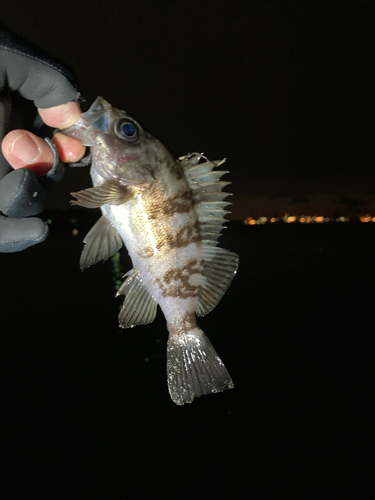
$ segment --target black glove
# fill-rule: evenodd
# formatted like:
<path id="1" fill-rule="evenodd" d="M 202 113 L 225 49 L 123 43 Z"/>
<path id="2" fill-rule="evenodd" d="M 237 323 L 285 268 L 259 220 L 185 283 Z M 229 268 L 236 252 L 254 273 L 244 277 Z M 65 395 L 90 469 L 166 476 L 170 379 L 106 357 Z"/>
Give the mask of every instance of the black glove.
<path id="1" fill-rule="evenodd" d="M 39 135 L 46 132 L 46 128 L 39 116 L 36 108 L 47 108 L 79 100 L 80 94 L 76 88 L 74 75 L 67 69 L 36 48 L 32 46 L 0 25 L 0 142 L 9 131 L 16 128 L 27 129 Z M 12 252 L 19 251 L 44 240 L 48 233 L 48 226 L 41 220 L 32 216 L 42 212 L 44 205 L 45 191 L 61 179 L 64 173 L 64 167 L 58 156 L 56 148 L 50 140 L 46 139 L 55 154 L 55 161 L 51 170 L 46 174 L 37 178 L 31 169 L 23 168 L 9 172 L 11 168 L 0 151 L 0 252 Z"/>

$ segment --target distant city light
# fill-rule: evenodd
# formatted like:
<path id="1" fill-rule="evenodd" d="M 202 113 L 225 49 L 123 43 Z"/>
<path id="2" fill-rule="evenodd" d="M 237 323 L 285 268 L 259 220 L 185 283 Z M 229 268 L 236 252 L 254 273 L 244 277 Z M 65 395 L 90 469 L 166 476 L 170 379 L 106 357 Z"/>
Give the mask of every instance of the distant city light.
<path id="1" fill-rule="evenodd" d="M 244 222 L 245 225 L 253 225 L 257 224 L 257 223 L 256 219 L 255 219 L 251 217 L 247 217 Z"/>
<path id="2" fill-rule="evenodd" d="M 330 222 L 350 222 L 352 219 L 349 217 L 342 216 L 334 218 L 329 217 L 322 215 L 292 215 L 285 213 L 281 218 L 274 216 L 270 218 L 263 216 L 256 218 L 249 216 L 245 218 L 244 223 L 246 225 L 263 225 L 267 223 L 283 222 L 288 224 L 293 223 L 299 223 L 303 224 L 318 223 L 320 224 Z M 375 222 L 375 216 L 368 214 L 364 215 L 358 215 L 353 219 L 364 223 Z"/>
<path id="3" fill-rule="evenodd" d="M 360 217 L 360 221 L 363 222 L 373 222 L 375 218 L 373 218 L 368 214 L 365 216 Z"/>

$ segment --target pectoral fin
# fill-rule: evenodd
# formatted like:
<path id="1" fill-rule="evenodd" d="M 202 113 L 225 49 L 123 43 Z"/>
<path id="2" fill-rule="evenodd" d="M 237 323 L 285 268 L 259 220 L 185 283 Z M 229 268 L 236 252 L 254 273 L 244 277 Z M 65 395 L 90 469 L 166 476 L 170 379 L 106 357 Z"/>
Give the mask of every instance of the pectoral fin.
<path id="1" fill-rule="evenodd" d="M 117 252 L 121 247 L 123 243 L 121 238 L 105 216 L 102 216 L 85 237 L 84 241 L 85 245 L 80 258 L 80 266 L 82 270 L 103 260 L 107 259 Z"/>
<path id="2" fill-rule="evenodd" d="M 88 208 L 97 208 L 106 204 L 121 205 L 131 198 L 131 194 L 127 188 L 114 181 L 108 181 L 98 186 L 80 191 L 71 193 L 76 199 L 69 202 L 73 205 L 79 205 Z"/>

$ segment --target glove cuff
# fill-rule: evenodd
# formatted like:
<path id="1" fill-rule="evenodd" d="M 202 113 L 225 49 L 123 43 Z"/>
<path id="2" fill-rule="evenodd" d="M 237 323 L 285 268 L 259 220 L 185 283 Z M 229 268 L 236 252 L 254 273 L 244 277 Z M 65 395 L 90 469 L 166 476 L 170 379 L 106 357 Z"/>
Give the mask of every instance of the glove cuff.
<path id="1" fill-rule="evenodd" d="M 65 168 L 63 162 L 59 159 L 58 151 L 55 145 L 52 140 L 45 136 L 45 141 L 50 147 L 54 155 L 54 163 L 52 167 L 47 174 L 38 177 L 39 182 L 45 189 L 49 189 L 56 185 L 57 183 L 61 181 L 64 175 Z"/>

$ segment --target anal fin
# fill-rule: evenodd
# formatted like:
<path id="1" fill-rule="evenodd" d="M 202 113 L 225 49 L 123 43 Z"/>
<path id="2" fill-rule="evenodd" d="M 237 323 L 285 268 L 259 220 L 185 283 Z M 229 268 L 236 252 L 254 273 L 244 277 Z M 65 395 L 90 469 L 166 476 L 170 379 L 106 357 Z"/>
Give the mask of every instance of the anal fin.
<path id="1" fill-rule="evenodd" d="M 80 266 L 82 270 L 101 261 L 107 259 L 117 252 L 121 247 L 123 243 L 120 236 L 105 216 L 102 216 L 92 228 L 84 239 L 85 246 L 80 257 Z"/>
<path id="2" fill-rule="evenodd" d="M 102 184 L 97 186 L 76 192 L 70 193 L 77 199 L 70 202 L 73 205 L 79 205 L 88 208 L 97 208 L 108 203 L 115 205 L 119 205 L 125 203 L 131 196 L 131 194 L 127 188 L 114 181 L 107 181 Z"/>
<path id="3" fill-rule="evenodd" d="M 131 328 L 138 325 L 145 325 L 151 323 L 155 319 L 157 311 L 157 303 L 145 286 L 141 278 L 138 270 L 133 269 L 125 275 L 127 278 L 118 290 L 116 296 L 121 295 L 125 295 L 125 300 L 119 315 L 119 325 L 123 328 Z"/>

